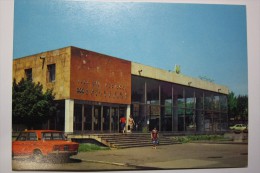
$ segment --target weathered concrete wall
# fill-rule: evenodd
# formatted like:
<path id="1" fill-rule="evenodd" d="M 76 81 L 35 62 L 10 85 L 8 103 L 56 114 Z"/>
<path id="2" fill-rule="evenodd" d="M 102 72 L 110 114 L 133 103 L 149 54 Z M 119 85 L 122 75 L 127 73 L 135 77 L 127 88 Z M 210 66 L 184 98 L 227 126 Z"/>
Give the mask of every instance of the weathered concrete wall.
<path id="1" fill-rule="evenodd" d="M 25 78 L 25 69 L 32 69 L 32 77 L 33 81 L 37 83 L 40 82 L 43 86 L 43 90 L 54 88 L 55 98 L 56 100 L 62 99 L 69 98 L 70 94 L 70 89 L 69 91 L 70 85 L 70 60 L 71 54 L 70 47 L 66 47 L 61 49 L 50 51 L 29 56 L 18 59 L 13 60 L 13 78 L 15 78 L 17 82 L 21 80 L 23 78 Z M 51 64 L 56 64 L 56 68 L 55 81 L 53 82 L 49 82 L 47 78 L 48 70 L 47 71 L 47 66 Z M 41 57 L 46 57 L 44 58 L 39 58 Z"/>
<path id="2" fill-rule="evenodd" d="M 192 87 L 197 88 L 198 88 L 210 91 L 217 92 L 225 94 L 228 94 L 229 90 L 228 87 L 221 85 L 216 84 L 211 82 L 209 82 L 195 78 L 190 77 L 182 75 L 183 74 L 178 74 L 164 70 L 156 68 L 149 66 L 143 65 L 138 63 L 132 62 L 131 69 L 131 73 L 134 75 L 136 75 L 155 79 L 174 83 Z"/>

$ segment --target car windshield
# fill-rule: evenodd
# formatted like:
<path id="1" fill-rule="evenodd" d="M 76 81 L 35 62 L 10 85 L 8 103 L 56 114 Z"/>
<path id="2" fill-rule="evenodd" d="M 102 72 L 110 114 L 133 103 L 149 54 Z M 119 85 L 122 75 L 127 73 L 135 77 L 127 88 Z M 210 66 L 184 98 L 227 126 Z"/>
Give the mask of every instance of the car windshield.
<path id="1" fill-rule="evenodd" d="M 42 136 L 43 140 L 65 140 L 65 137 L 63 133 L 59 132 L 46 132 L 42 133 Z"/>

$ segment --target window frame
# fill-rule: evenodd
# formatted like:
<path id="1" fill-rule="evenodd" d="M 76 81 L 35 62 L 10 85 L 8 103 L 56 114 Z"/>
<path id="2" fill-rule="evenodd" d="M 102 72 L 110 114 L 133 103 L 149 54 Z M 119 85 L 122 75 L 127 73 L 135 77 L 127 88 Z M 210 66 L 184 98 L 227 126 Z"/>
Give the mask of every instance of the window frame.
<path id="1" fill-rule="evenodd" d="M 50 64 L 48 65 L 47 66 L 47 81 L 50 82 L 55 82 L 56 78 L 56 64 Z"/>
<path id="2" fill-rule="evenodd" d="M 24 69 L 25 74 L 25 78 L 28 80 L 32 81 L 32 68 L 27 68 L 29 69 Z"/>

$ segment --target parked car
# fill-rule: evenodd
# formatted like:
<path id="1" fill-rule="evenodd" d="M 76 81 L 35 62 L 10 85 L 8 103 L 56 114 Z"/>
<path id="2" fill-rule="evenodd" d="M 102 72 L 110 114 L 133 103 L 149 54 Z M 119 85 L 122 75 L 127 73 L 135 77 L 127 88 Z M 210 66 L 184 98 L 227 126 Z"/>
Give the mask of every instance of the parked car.
<path id="1" fill-rule="evenodd" d="M 247 130 L 247 126 L 244 124 L 235 124 L 235 125 L 230 127 L 230 130 L 232 130 L 236 133 L 240 133 L 244 131 L 246 128 Z"/>
<path id="2" fill-rule="evenodd" d="M 44 158 L 58 158 L 64 160 L 68 160 L 71 155 L 76 155 L 78 152 L 79 143 L 68 141 L 65 137 L 63 132 L 54 130 L 25 130 L 27 131 L 22 131 L 18 136 L 15 141 L 12 142 L 12 155 L 13 157 L 18 156 L 29 156 L 36 161 L 40 161 Z"/>
<path id="3" fill-rule="evenodd" d="M 246 127 L 243 131 L 243 133 L 248 133 L 248 126 L 246 126 Z"/>

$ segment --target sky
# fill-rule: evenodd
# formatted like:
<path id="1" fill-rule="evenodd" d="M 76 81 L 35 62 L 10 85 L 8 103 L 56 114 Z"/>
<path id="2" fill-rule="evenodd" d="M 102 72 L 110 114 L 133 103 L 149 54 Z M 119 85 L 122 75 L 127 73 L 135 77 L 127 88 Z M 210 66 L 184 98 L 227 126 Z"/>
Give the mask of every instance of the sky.
<path id="1" fill-rule="evenodd" d="M 131 61 L 167 70 L 173 70 L 175 65 L 181 65 L 181 74 L 197 78 L 203 76 L 212 79 L 215 83 L 226 86 L 237 95 L 248 95 L 247 35 L 246 6 L 242 5 L 186 4 L 175 3 L 135 2 L 103 2 L 64 0 L 16 0 L 14 10 L 14 59 L 46 51 L 69 46 L 74 46 Z"/>

